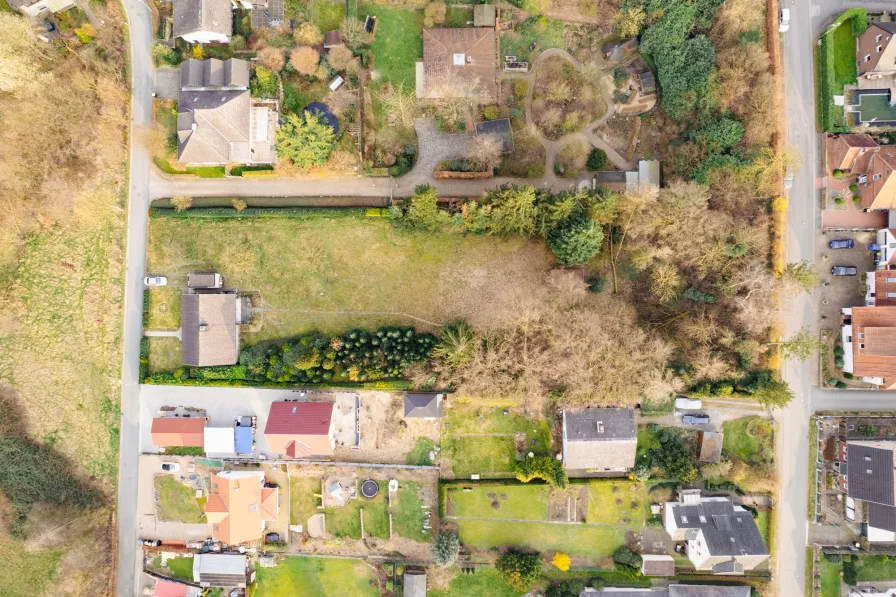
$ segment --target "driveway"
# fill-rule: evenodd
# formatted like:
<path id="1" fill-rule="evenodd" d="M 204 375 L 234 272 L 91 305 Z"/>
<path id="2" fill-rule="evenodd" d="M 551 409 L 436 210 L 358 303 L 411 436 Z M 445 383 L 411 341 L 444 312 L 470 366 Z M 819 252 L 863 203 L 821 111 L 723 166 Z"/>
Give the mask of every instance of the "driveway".
<path id="1" fill-rule="evenodd" d="M 156 516 L 154 478 L 161 473 L 160 466 L 162 462 L 176 462 L 180 464 L 180 471 L 174 475 L 179 478 L 189 476 L 193 458 L 150 455 L 139 456 L 139 488 L 137 510 L 136 514 L 138 538 L 143 539 L 178 540 L 188 541 L 193 540 L 204 540 L 211 537 L 211 530 L 208 524 L 191 524 L 158 520 Z"/>
<path id="2" fill-rule="evenodd" d="M 153 90 L 156 96 L 161 99 L 177 100 L 180 88 L 180 70 L 177 68 L 156 68 L 154 71 L 154 83 Z"/>

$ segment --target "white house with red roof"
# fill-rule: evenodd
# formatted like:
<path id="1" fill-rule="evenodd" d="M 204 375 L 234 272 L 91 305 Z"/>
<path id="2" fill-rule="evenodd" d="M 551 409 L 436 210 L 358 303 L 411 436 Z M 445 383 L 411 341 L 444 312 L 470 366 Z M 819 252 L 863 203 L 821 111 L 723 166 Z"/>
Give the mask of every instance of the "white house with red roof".
<path id="1" fill-rule="evenodd" d="M 270 453 L 287 458 L 323 458 L 332 456 L 335 446 L 334 430 L 335 424 L 333 414 L 334 402 L 272 402 L 264 433 Z"/>

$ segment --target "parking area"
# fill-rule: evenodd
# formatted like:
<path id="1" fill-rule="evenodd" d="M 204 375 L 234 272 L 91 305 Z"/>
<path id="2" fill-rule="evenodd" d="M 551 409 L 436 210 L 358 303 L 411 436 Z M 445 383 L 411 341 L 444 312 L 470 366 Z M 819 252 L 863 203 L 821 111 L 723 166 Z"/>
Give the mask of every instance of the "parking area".
<path id="1" fill-rule="evenodd" d="M 875 270 L 873 254 L 868 248 L 869 244 L 875 242 L 875 233 L 868 231 L 826 231 L 817 237 L 816 259 L 821 275 L 821 285 L 818 293 L 820 324 L 821 329 L 837 329 L 840 323 L 840 308 L 863 305 L 866 290 L 865 279 L 866 273 Z M 857 276 L 833 276 L 830 269 L 835 266 L 851 266 L 857 268 Z M 854 247 L 850 249 L 830 249 L 829 244 L 831 240 L 854 240 Z"/>

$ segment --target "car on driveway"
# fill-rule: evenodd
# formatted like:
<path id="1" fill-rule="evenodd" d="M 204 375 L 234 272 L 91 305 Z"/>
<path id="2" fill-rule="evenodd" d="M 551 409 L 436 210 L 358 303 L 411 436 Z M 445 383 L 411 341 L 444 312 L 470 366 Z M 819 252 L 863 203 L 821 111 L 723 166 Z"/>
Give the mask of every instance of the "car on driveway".
<path id="1" fill-rule="evenodd" d="M 144 278 L 144 284 L 149 287 L 156 286 L 166 286 L 168 282 L 167 277 L 163 276 L 148 276 Z"/>
<path id="2" fill-rule="evenodd" d="M 682 410 L 698 410 L 702 408 L 702 401 L 698 399 L 692 399 L 684 397 L 677 397 L 674 403 L 675 409 Z"/>
<path id="3" fill-rule="evenodd" d="M 857 275 L 857 268 L 852 266 L 834 266 L 831 270 L 832 276 L 853 276 Z"/>
<path id="4" fill-rule="evenodd" d="M 180 469 L 180 465 L 177 463 L 173 463 L 167 462 L 161 464 L 161 471 L 169 473 L 177 473 Z"/>
<path id="5" fill-rule="evenodd" d="M 703 414 L 691 414 L 683 416 L 682 420 L 683 424 L 688 425 L 698 425 L 707 424 L 711 421 L 709 415 Z"/>
<path id="6" fill-rule="evenodd" d="M 853 239 L 843 239 L 839 240 L 831 240 L 829 244 L 831 249 L 849 249 L 854 248 L 855 245 Z"/>

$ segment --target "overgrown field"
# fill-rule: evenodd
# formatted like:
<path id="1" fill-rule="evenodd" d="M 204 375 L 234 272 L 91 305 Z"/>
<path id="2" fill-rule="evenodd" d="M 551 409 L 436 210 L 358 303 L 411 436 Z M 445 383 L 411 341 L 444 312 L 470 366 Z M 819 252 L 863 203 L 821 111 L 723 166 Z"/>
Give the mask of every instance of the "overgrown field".
<path id="1" fill-rule="evenodd" d="M 526 239 L 423 233 L 398 233 L 389 222 L 379 218 L 322 218 L 311 221 L 253 219 L 240 221 L 200 220 L 188 218 L 153 218 L 150 223 L 147 258 L 148 270 L 161 275 L 184 275 L 193 268 L 214 267 L 224 275 L 227 286 L 260 293 L 264 309 L 261 332 L 240 334 L 244 347 L 267 339 L 291 337 L 314 329 L 336 334 L 357 326 L 369 329 L 382 325 L 413 325 L 422 330 L 463 317 L 484 328 L 494 325 L 494 309 L 505 307 L 513 290 L 540 287 L 553 261 L 541 242 Z"/>

